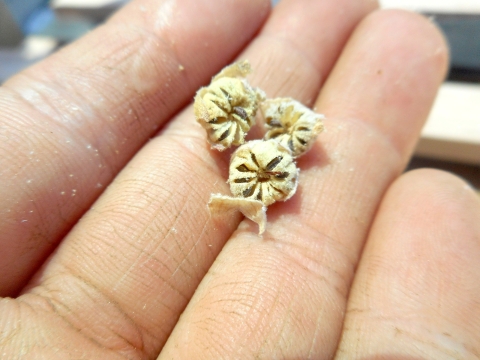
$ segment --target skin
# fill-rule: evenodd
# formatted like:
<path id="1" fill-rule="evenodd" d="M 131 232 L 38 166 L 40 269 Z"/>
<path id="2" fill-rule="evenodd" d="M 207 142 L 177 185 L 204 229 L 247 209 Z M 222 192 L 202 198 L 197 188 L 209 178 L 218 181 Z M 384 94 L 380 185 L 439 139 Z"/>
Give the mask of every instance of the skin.
<path id="1" fill-rule="evenodd" d="M 0 258 L 0 352 L 5 359 L 251 359 L 360 359 L 364 360 L 477 359 L 480 355 L 480 200 L 460 178 L 435 170 L 419 170 L 403 174 L 448 64 L 446 43 L 433 24 L 419 15 L 398 11 L 379 11 L 371 0 L 284 0 L 270 13 L 269 1 L 139 0 L 130 3 L 106 24 L 70 46 L 6 82 L 0 90 L 1 179 Z M 236 214 L 211 217 L 205 207 L 211 193 L 229 194 L 226 179 L 228 156 L 210 150 L 203 130 L 195 123 L 190 103 L 195 91 L 235 57 L 250 60 L 255 73 L 248 79 L 271 97 L 293 97 L 326 115 L 325 128 L 311 151 L 297 162 L 301 170 L 299 190 L 290 201 L 270 206 L 266 233 L 259 239 L 255 225 Z"/>

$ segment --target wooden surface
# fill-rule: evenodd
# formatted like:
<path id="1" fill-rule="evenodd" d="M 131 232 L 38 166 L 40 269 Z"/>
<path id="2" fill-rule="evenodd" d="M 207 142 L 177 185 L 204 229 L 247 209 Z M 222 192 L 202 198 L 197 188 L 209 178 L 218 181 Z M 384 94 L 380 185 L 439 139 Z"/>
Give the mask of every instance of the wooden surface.
<path id="1" fill-rule="evenodd" d="M 480 84 L 456 83 L 448 82 L 442 85 L 428 120 L 422 132 L 422 137 L 416 149 L 416 155 L 437 159 L 460 162 L 480 166 Z"/>
<path id="2" fill-rule="evenodd" d="M 120 6 L 128 1 L 122 0 L 51 0 L 51 5 L 53 9 L 66 7 L 67 8 L 99 8 L 107 6 L 111 7 Z"/>
<path id="3" fill-rule="evenodd" d="M 480 13 L 480 0 L 380 0 L 381 6 L 387 8 L 401 8 L 416 11 L 430 13 Z"/>

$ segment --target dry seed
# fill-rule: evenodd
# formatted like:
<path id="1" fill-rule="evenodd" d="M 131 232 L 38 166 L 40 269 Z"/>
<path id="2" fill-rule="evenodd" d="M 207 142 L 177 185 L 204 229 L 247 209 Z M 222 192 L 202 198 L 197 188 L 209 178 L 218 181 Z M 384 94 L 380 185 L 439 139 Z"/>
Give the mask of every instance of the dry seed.
<path id="1" fill-rule="evenodd" d="M 295 193 L 297 186 L 298 170 L 290 153 L 290 151 L 274 140 L 263 141 L 262 139 L 248 142 L 240 147 L 233 153 L 230 164 L 229 177 L 229 183 L 232 194 L 236 197 L 240 197 L 256 199 L 260 200 L 266 207 L 276 201 L 284 201 L 290 198 Z M 247 171 L 251 173 L 251 176 L 245 177 Z"/>
<path id="2" fill-rule="evenodd" d="M 234 145 L 240 145 L 244 143 L 246 134 L 254 124 L 259 101 L 263 100 L 265 96 L 261 90 L 251 87 L 245 79 L 245 76 L 251 71 L 250 64 L 246 61 L 242 61 L 231 65 L 225 68 L 216 76 L 212 80 L 209 86 L 201 88 L 197 93 L 195 97 L 194 110 L 197 121 L 207 130 L 207 137 L 213 148 L 222 151 Z"/>
<path id="3" fill-rule="evenodd" d="M 265 140 L 274 139 L 291 150 L 293 157 L 297 157 L 303 154 L 310 149 L 319 133 L 324 129 L 322 121 L 324 116 L 316 113 L 295 100 L 290 98 L 278 98 L 276 99 L 268 99 L 261 104 L 261 109 L 266 121 L 267 132 L 265 136 Z"/>

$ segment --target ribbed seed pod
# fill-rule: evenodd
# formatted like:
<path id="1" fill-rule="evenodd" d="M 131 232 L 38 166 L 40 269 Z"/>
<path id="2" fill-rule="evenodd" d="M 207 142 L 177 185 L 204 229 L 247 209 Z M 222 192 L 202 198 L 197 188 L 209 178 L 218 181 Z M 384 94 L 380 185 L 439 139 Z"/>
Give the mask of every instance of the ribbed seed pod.
<path id="1" fill-rule="evenodd" d="M 232 194 L 236 197 L 248 198 L 258 200 L 267 206 L 279 200 L 284 201 L 294 195 L 297 187 L 299 171 L 289 150 L 276 141 L 272 140 L 265 141 L 261 140 L 250 141 L 240 147 L 233 153 L 230 164 L 228 181 Z"/>
<path id="2" fill-rule="evenodd" d="M 274 99 L 268 99 L 261 104 L 261 109 L 265 119 L 267 130 L 264 140 L 275 139 L 284 146 L 291 150 L 293 157 L 297 157 L 303 154 L 309 150 L 313 144 L 318 134 L 324 130 L 323 123 L 324 116 L 315 112 L 293 99 L 289 98 L 278 98 Z"/>
<path id="3" fill-rule="evenodd" d="M 244 143 L 246 134 L 255 123 L 255 117 L 258 107 L 258 103 L 266 97 L 263 92 L 250 86 L 244 77 L 251 71 L 250 65 L 247 60 L 243 62 L 235 63 L 225 68 L 216 76 L 212 80 L 209 86 L 201 88 L 197 93 L 195 97 L 194 106 L 195 115 L 197 120 L 207 131 L 207 137 L 213 148 L 222 151 L 234 145 L 240 145 Z"/>

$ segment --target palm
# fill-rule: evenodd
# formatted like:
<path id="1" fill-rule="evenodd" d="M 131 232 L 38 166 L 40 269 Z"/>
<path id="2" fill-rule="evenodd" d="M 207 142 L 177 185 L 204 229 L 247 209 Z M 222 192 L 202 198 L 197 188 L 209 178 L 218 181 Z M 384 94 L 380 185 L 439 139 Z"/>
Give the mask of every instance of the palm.
<path id="1" fill-rule="evenodd" d="M 231 2 L 138 0 L 131 3 L 106 25 L 70 47 L 6 83 L 0 91 L 2 156 L 0 288 L 4 296 L 21 295 L 15 298 L 0 301 L 1 347 L 4 357 L 61 358 L 188 358 L 381 358 L 413 356 L 436 358 L 474 358 L 480 351 L 479 307 L 480 289 L 477 270 L 480 204 L 459 180 L 442 173 L 423 171 L 398 178 L 409 157 L 447 66 L 445 45 L 433 26 L 416 15 L 396 12 L 379 12 L 365 18 L 375 5 L 370 1 L 330 1 L 284 0 L 268 18 L 268 1 Z M 211 218 L 205 206 L 211 193 L 229 193 L 224 176 L 229 158 L 209 151 L 203 130 L 194 123 L 191 106 L 174 116 L 202 85 L 243 47 L 241 58 L 249 59 L 255 71 L 250 83 L 263 88 L 269 97 L 290 95 L 326 114 L 325 131 L 309 154 L 300 159 L 301 185 L 294 199 L 269 208 L 269 223 L 263 238 L 257 237 L 254 225 L 235 214 Z M 266 18 L 266 25 L 251 39 Z M 163 126 L 159 135 L 145 142 Z"/>

